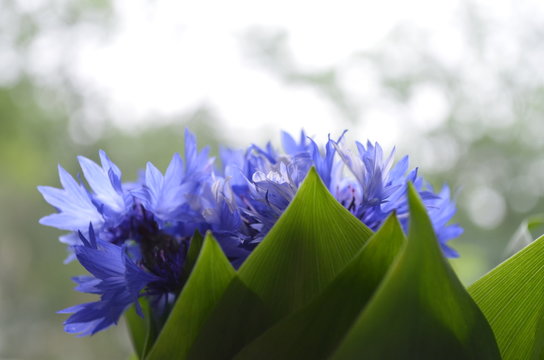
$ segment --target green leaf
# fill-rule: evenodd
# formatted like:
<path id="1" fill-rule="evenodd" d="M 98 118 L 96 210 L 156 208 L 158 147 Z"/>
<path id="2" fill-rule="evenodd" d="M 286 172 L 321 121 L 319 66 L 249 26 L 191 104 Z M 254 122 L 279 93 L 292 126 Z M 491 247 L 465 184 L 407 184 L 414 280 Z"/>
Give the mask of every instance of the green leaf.
<path id="1" fill-rule="evenodd" d="M 529 245 L 487 274 L 469 287 L 469 291 L 476 302 L 487 318 L 495 334 L 502 355 L 505 360 L 516 359 L 541 359 L 544 355 L 542 351 L 544 344 L 543 318 L 544 314 L 544 235 Z"/>
<path id="2" fill-rule="evenodd" d="M 226 359 L 231 358 L 246 344 L 254 339 L 256 335 L 273 324 L 273 318 L 261 299 L 244 284 L 239 278 L 235 277 L 223 295 L 217 306 L 202 327 L 188 354 L 187 359 Z"/>
<path id="3" fill-rule="evenodd" d="M 239 279 L 234 282 L 219 303 L 217 310 L 210 316 L 190 353 L 192 358 L 199 359 L 231 358 L 247 344 L 280 319 L 303 306 L 322 291 L 363 246 L 371 235 L 371 231 L 333 198 L 321 181 L 316 171 L 312 168 L 291 203 L 277 222 L 264 239 L 248 258 L 238 272 Z"/>
<path id="4" fill-rule="evenodd" d="M 483 315 L 457 278 L 442 254 L 431 223 L 426 213 L 425 208 L 412 184 L 409 184 L 409 198 L 411 219 L 408 243 L 391 268 L 375 295 L 360 315 L 332 359 L 351 359 L 355 358 L 382 359 L 500 359 L 500 355 L 490 327 Z"/>
<path id="5" fill-rule="evenodd" d="M 357 219 L 332 196 L 322 182 L 314 168 L 312 168 L 289 206 L 262 242 L 248 258 L 239 270 L 240 279 L 262 299 L 278 319 L 301 307 L 324 288 L 353 257 L 356 252 L 364 245 L 372 233 L 361 221 Z"/>
<path id="6" fill-rule="evenodd" d="M 160 328 L 162 327 L 163 319 L 158 319 L 152 312 L 149 306 L 148 301 L 144 298 L 140 298 L 139 303 L 145 317 L 141 317 L 137 312 L 134 305 L 127 311 L 125 316 L 131 340 L 136 351 L 136 355 L 139 359 L 143 359 L 153 345 L 158 335 Z M 193 268 L 202 246 L 203 242 L 203 237 L 197 230 L 191 240 L 190 245 L 182 275 L 184 279 L 188 278 Z"/>
<path id="7" fill-rule="evenodd" d="M 186 358 L 187 351 L 198 334 L 202 325 L 216 305 L 227 287 L 235 277 L 235 272 L 216 241 L 209 232 L 206 237 L 196 264 L 171 313 L 149 354 L 146 359 L 181 359 Z"/>
<path id="8" fill-rule="evenodd" d="M 200 253 L 204 240 L 204 239 L 197 229 L 192 237 L 183 268 L 182 279 L 188 279 L 191 273 Z"/>
<path id="9" fill-rule="evenodd" d="M 139 359 L 144 359 L 155 341 L 158 335 L 160 327 L 159 320 L 152 312 L 147 299 L 143 298 L 139 298 L 139 303 L 143 317 L 142 317 L 137 313 L 135 305 L 131 306 L 125 315 L 129 332 L 134 348 Z"/>
<path id="10" fill-rule="evenodd" d="M 147 319 L 143 318 L 137 313 L 135 304 L 129 308 L 129 309 L 125 314 L 125 318 L 127 326 L 129 331 L 130 337 L 138 359 L 142 359 L 143 357 L 146 340 L 147 339 L 148 327 Z M 139 301 L 141 309 L 144 314 L 148 312 L 147 303 L 145 299 L 141 298 Z"/>
<path id="11" fill-rule="evenodd" d="M 245 348 L 236 358 L 241 359 L 326 359 L 338 345 L 347 331 L 372 295 L 406 240 L 403 232 L 395 216 L 391 216 L 355 257 L 321 294 L 302 309 L 281 321 Z"/>

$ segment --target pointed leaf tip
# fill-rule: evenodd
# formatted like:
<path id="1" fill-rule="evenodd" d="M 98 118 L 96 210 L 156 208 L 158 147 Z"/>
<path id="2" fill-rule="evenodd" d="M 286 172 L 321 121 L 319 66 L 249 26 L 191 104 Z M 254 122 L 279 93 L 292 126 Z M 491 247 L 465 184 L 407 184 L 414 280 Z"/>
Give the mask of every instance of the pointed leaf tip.
<path id="1" fill-rule="evenodd" d="M 211 233 L 207 231 L 200 253 L 185 285 L 174 306 L 147 359 L 185 359 L 190 348 L 197 337 L 202 326 L 217 304 L 227 287 L 236 276 L 235 271 L 224 254 L 220 246 Z"/>
<path id="2" fill-rule="evenodd" d="M 273 324 L 285 316 L 305 305 L 325 288 L 345 266 L 365 243 L 372 233 L 366 226 L 334 199 L 320 179 L 315 169 L 311 169 L 291 203 L 262 242 L 256 248 L 238 271 L 238 276 L 229 286 L 220 302 L 204 326 L 189 353 L 189 357 L 201 359 L 232 358 L 247 344 L 265 331 Z"/>
<path id="3" fill-rule="evenodd" d="M 354 257 L 330 284 L 308 304 L 276 324 L 242 350 L 234 359 L 238 360 L 259 358 L 263 360 L 282 359 L 327 359 L 336 348 L 366 304 L 371 298 L 392 263 L 405 243 L 405 237 L 402 229 L 395 215 L 391 215 L 380 229 L 369 239 L 367 243 Z"/>
<path id="4" fill-rule="evenodd" d="M 408 184 L 408 193 L 410 212 L 410 226 L 407 244 L 389 271 L 373 298 L 360 315 L 332 359 L 372 358 L 389 359 L 407 358 L 419 359 L 500 359 L 498 348 L 491 329 L 482 313 L 461 284 L 440 251 L 432 225 L 422 202 L 413 185 Z"/>
<path id="5" fill-rule="evenodd" d="M 278 316 L 284 315 L 304 304 L 317 293 L 322 290 L 351 259 L 371 235 L 372 231 L 340 204 L 330 193 L 321 180 L 315 168 L 312 167 L 288 207 L 264 239 L 248 258 L 239 270 L 239 277 L 265 301 L 266 301 Z"/>

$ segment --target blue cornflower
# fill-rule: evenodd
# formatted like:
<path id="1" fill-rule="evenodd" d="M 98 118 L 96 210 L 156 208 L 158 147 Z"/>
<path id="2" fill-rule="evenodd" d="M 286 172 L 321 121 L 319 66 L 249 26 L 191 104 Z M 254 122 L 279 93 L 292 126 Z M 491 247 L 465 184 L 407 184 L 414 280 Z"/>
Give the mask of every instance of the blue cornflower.
<path id="1" fill-rule="evenodd" d="M 258 222 L 251 225 L 253 228 L 261 232 L 263 237 L 266 234 L 286 208 L 294 197 L 300 183 L 300 177 L 304 176 L 309 169 L 309 163 L 299 163 L 285 159 L 281 159 L 275 164 L 271 164 L 262 170 L 256 170 L 252 176 L 249 185 L 250 195 L 252 206 L 246 209 L 246 214 L 252 217 Z"/>
<path id="2" fill-rule="evenodd" d="M 333 193 L 337 199 L 342 204 L 364 223 L 372 229 L 376 231 L 392 212 L 396 213 L 406 232 L 408 227 L 409 210 L 408 201 L 406 194 L 408 182 L 412 182 L 419 193 L 428 211 L 440 244 L 445 255 L 451 257 L 458 257 L 457 253 L 446 244 L 447 241 L 462 234 L 462 228 L 458 225 L 447 225 L 455 213 L 455 206 L 449 195 L 449 190 L 446 186 L 439 194 L 435 194 L 432 188 L 418 173 L 417 168 L 408 172 L 409 160 L 408 156 L 403 157 L 398 163 L 393 166 L 394 149 L 385 159 L 381 145 L 368 142 L 366 147 L 357 141 L 358 154 L 356 155 L 339 144 L 334 144 L 344 163 L 356 179 L 344 179 Z"/>
<path id="3" fill-rule="evenodd" d="M 147 164 L 142 186 L 133 190 L 132 194 L 139 199 L 142 205 L 160 221 L 166 223 L 179 221 L 188 213 L 193 212 L 190 203 L 197 193 L 202 185 L 211 180 L 213 165 L 213 160 L 208 157 L 208 148 L 203 149 L 199 154 L 197 150 L 196 139 L 192 133 L 185 131 L 185 165 L 179 154 L 174 155 L 164 175 L 151 163 Z"/>
<path id="4" fill-rule="evenodd" d="M 245 223 L 243 221 L 235 196 L 228 179 L 218 177 L 209 183 L 208 182 L 200 198 L 200 203 L 201 213 L 205 224 L 205 230 L 210 230 L 218 240 L 228 258 L 235 267 L 239 267 L 251 251 L 252 247 L 247 244 L 251 237 Z"/>
<path id="5" fill-rule="evenodd" d="M 236 222 L 229 224 L 222 213 L 216 214 L 216 223 L 210 223 L 209 210 L 211 206 L 203 207 L 203 195 L 213 178 L 213 160 L 208 155 L 208 150 L 197 151 L 195 136 L 186 131 L 185 142 L 185 163 L 178 154 L 174 155 L 164 175 L 155 167 L 149 163 L 142 179 L 136 183 L 122 184 L 120 169 L 100 150 L 101 167 L 87 158 L 79 157 L 79 162 L 90 189 L 79 183 L 60 166 L 59 172 L 63 189 L 38 187 L 45 199 L 60 212 L 42 218 L 41 223 L 72 232 L 61 238 L 67 243 L 75 258 L 93 275 L 74 278 L 80 291 L 99 294 L 102 300 L 76 306 L 63 311 L 75 313 L 66 322 L 66 331 L 86 334 L 91 334 L 115 323 L 126 308 L 136 302 L 143 289 L 156 308 L 166 308 L 183 287 L 185 279 L 181 276 L 192 234 L 197 230 L 203 232 L 212 228 L 222 233 L 236 233 L 233 228 L 238 226 Z M 245 258 L 235 246 L 231 246 L 237 253 L 232 259 Z M 229 246 L 233 242 L 225 236 L 221 236 Z"/>
<path id="6" fill-rule="evenodd" d="M 99 153 L 102 167 L 86 157 L 80 156 L 78 158 L 81 167 L 86 180 L 93 191 L 93 197 L 98 206 L 101 210 L 108 218 L 113 219 L 123 215 L 127 208 L 131 203 L 131 198 L 125 194 L 122 188 L 121 177 L 121 172 L 117 166 L 108 158 L 105 152 L 101 150 Z"/>
<path id="7" fill-rule="evenodd" d="M 222 149 L 221 154 L 224 175 L 232 178 L 232 186 L 244 223 L 249 230 L 249 240 L 244 241 L 242 245 L 251 249 L 263 239 L 292 200 L 310 168 L 314 165 L 326 185 L 330 188 L 336 181 L 334 174 L 338 174 L 339 164 L 334 162 L 335 150 L 333 142 L 330 138 L 325 148 L 325 152 L 321 152 L 317 144 L 302 131 L 298 142 L 287 133 L 282 131 L 282 143 L 286 154 L 280 154 L 269 142 L 265 149 L 252 144 L 245 152 Z M 338 140 L 342 140 L 343 134 Z"/>
<path id="8" fill-rule="evenodd" d="M 342 160 L 355 179 L 349 179 L 338 185 L 335 196 L 350 211 L 373 230 L 377 229 L 393 209 L 397 211 L 398 215 L 403 216 L 399 212 L 400 208 L 407 208 L 406 189 L 407 180 L 414 180 L 414 173 L 407 177 L 405 176 L 408 166 L 408 157 L 404 157 L 392 170 L 394 150 L 384 159 L 383 151 L 379 144 L 374 145 L 369 142 L 366 147 L 357 141 L 358 154 L 354 154 L 349 150 L 345 149 L 341 144 L 334 143 Z"/>
<path id="9" fill-rule="evenodd" d="M 129 251 L 126 245 L 120 246 L 102 240 L 96 237 L 91 224 L 88 233 L 88 239 L 80 232 L 81 245 L 74 246 L 75 255 L 84 268 L 90 272 L 92 276 L 75 277 L 74 281 L 78 284 L 76 290 L 87 293 L 101 295 L 101 300 L 94 302 L 77 305 L 60 311 L 60 313 L 73 313 L 65 322 L 65 331 L 82 335 L 90 335 L 117 323 L 120 317 L 129 306 L 136 303 L 142 291 L 150 282 L 157 281 L 158 277 L 141 268 L 129 255 Z"/>
<path id="10" fill-rule="evenodd" d="M 173 157 L 164 175 L 151 163 L 147 163 L 146 169 L 143 181 L 143 186 L 133 190 L 132 194 L 140 201 L 141 205 L 153 214 L 157 220 L 165 223 L 174 221 L 184 213 L 184 207 L 188 206 L 185 195 L 192 189 L 192 183 L 184 182 L 182 168 L 183 164 L 180 156 L 176 153 Z"/>
<path id="11" fill-rule="evenodd" d="M 314 140 L 306 136 L 304 131 L 302 129 L 300 136 L 299 144 L 287 133 L 282 130 L 282 146 L 287 154 L 293 156 L 310 156 L 312 162 L 325 185 L 330 189 L 335 179 L 335 173 L 337 173 L 339 169 L 338 162 L 334 163 L 336 150 L 333 144 L 341 142 L 342 138 L 346 132 L 345 130 L 336 142 L 332 141 L 329 134 L 328 140 L 325 146 L 325 152 L 320 151 L 319 147 Z"/>
<path id="12" fill-rule="evenodd" d="M 356 154 L 347 149 L 342 142 L 345 131 L 336 142 L 329 138 L 324 151 L 321 151 L 315 142 L 302 131 L 298 141 L 286 133 L 282 131 L 282 144 L 286 154 L 281 154 L 269 143 L 264 149 L 252 144 L 246 152 L 223 150 L 222 155 L 224 174 L 233 177 L 233 188 L 245 224 L 251 231 L 251 240 L 243 243 L 254 245 L 263 239 L 291 201 L 311 166 L 315 166 L 320 176 L 335 198 L 371 229 L 377 230 L 392 212 L 396 212 L 403 226 L 407 230 L 409 214 L 408 202 L 406 194 L 408 181 L 414 183 L 428 210 L 440 243 L 445 254 L 452 257 L 457 256 L 456 252 L 446 245 L 447 241 L 462 234 L 462 229 L 457 225 L 448 225 L 455 212 L 455 205 L 450 199 L 448 190 L 436 194 L 418 173 L 417 168 L 408 172 L 409 158 L 405 156 L 395 164 L 393 160 L 395 149 L 386 157 L 380 145 L 368 142 L 366 146 L 356 141 Z M 345 173 L 344 167 L 348 169 L 350 176 Z"/>
<path id="13" fill-rule="evenodd" d="M 443 252 L 448 256 L 457 256 L 456 252 L 446 245 L 447 241 L 460 235 L 463 230 L 457 225 L 449 225 L 456 209 L 446 186 L 437 194 L 414 169 L 410 171 L 407 155 L 395 164 L 393 160 L 394 149 L 387 157 L 378 143 L 356 144 L 357 152 L 349 151 L 343 144 L 344 133 L 335 141 L 329 138 L 323 150 L 302 131 L 298 141 L 283 131 L 281 137 L 284 152 L 277 151 L 269 142 L 264 149 L 253 144 L 245 150 L 220 149 L 221 170 L 215 169 L 208 148 L 198 151 L 195 136 L 186 130 L 184 157 L 174 154 L 164 174 L 149 162 L 142 177 L 134 183 L 123 183 L 120 169 L 100 150 L 100 165 L 84 157 L 78 159 L 89 189 L 59 166 L 61 189 L 44 186 L 38 188 L 45 198 L 59 212 L 40 219 L 42 224 L 70 231 L 60 239 L 67 244 L 75 257 L 91 275 L 73 278 L 79 291 L 100 295 L 100 300 L 64 309 L 62 313 L 73 313 L 66 322 L 65 330 L 83 335 L 92 334 L 116 323 L 127 307 L 137 303 L 140 296 L 148 297 L 156 312 L 167 310 L 181 290 L 186 279 L 183 270 L 192 235 L 197 231 L 203 233 L 209 230 L 214 234 L 232 264 L 237 268 L 271 229 L 292 200 L 311 167 L 315 167 L 322 180 L 334 197 L 355 216 L 372 229 L 376 231 L 392 212 L 396 212 L 403 227 L 407 229 L 409 214 L 406 192 L 408 182 L 413 182 L 427 208 Z"/>
<path id="14" fill-rule="evenodd" d="M 75 234 L 79 231 L 86 232 L 87 225 L 91 223 L 102 238 L 115 241 L 122 223 L 133 204 L 132 196 L 123 187 L 121 180 L 121 171 L 108 157 L 104 151 L 100 150 L 99 154 L 101 161 L 101 166 L 82 156 L 77 157 L 86 180 L 93 191 L 88 191 L 83 185 L 79 183 L 59 165 L 59 175 L 61 183 L 64 189 L 59 189 L 42 185 L 38 189 L 47 201 L 57 209 L 59 213 L 46 216 L 40 220 L 41 224 L 58 228 L 64 230 L 73 231 L 70 235 L 61 237 L 61 241 L 71 245 L 79 244 L 79 239 Z"/>

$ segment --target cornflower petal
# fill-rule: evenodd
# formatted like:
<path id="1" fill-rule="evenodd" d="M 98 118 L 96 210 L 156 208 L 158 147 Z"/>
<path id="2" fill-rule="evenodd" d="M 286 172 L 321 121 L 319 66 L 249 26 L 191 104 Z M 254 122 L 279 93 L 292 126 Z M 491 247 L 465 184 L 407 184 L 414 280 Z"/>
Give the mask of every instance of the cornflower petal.
<path id="1" fill-rule="evenodd" d="M 127 256 L 125 248 L 96 238 L 91 225 L 88 240 L 82 235 L 82 245 L 75 246 L 75 253 L 78 260 L 92 275 L 73 278 L 77 284 L 76 289 L 87 293 L 97 294 L 101 296 L 100 301 L 77 305 L 60 311 L 60 313 L 73 313 L 65 322 L 65 331 L 85 335 L 91 335 L 112 325 L 116 324 L 123 313 L 129 306 L 137 302 L 141 292 L 150 282 L 158 280 L 156 276 L 139 267 Z"/>
<path id="2" fill-rule="evenodd" d="M 61 184 L 65 189 L 59 189 L 47 186 L 39 186 L 38 189 L 46 201 L 58 210 L 59 214 L 51 214 L 40 219 L 40 224 L 58 228 L 62 230 L 75 231 L 86 228 L 90 222 L 96 226 L 100 226 L 104 223 L 104 218 L 92 201 L 88 193 L 84 187 L 76 182 L 70 174 L 59 165 L 58 167 Z"/>
<path id="3" fill-rule="evenodd" d="M 108 207 L 115 213 L 122 213 L 126 208 L 123 196 L 120 192 L 119 183 L 120 185 L 119 170 L 115 170 L 111 168 L 108 161 L 101 167 L 91 160 L 83 156 L 79 156 L 78 159 L 85 178 L 93 191 L 94 191 L 96 199 Z M 112 170 L 110 175 L 110 169 Z"/>

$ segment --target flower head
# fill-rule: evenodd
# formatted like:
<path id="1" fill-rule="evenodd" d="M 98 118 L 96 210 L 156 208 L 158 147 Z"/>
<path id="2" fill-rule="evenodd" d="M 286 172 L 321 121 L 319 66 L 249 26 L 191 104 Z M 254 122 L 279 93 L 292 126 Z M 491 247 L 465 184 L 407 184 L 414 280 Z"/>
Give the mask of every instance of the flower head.
<path id="1" fill-rule="evenodd" d="M 217 239 L 231 263 L 237 268 L 267 234 L 291 202 L 311 167 L 315 168 L 332 195 L 356 217 L 373 230 L 377 230 L 391 213 L 395 212 L 406 230 L 409 214 L 406 192 L 408 182 L 414 183 L 426 206 L 443 252 L 448 256 L 458 256 L 446 243 L 462 233 L 460 226 L 448 224 L 456 211 L 447 186 L 436 194 L 415 169 L 410 171 L 408 157 L 394 163 L 394 150 L 387 156 L 378 143 L 357 144 L 355 153 L 344 145 L 344 133 L 335 141 L 330 138 L 322 149 L 302 131 L 298 140 L 283 132 L 281 136 L 284 152 L 278 151 L 269 143 L 264 149 L 254 144 L 243 150 L 220 149 L 221 167 L 215 169 L 207 148 L 199 151 L 194 135 L 185 131 L 185 157 L 175 153 L 164 173 L 148 162 L 143 176 L 135 183 L 122 183 L 122 172 L 103 151 L 99 151 L 100 165 L 84 157 L 79 157 L 79 163 L 88 187 L 74 178 L 59 166 L 61 189 L 44 186 L 38 188 L 44 197 L 58 212 L 40 219 L 42 224 L 70 231 L 61 238 L 70 248 L 76 258 L 91 275 L 74 278 L 78 291 L 99 295 L 99 301 L 78 305 L 61 311 L 72 314 L 65 322 L 66 331 L 83 335 L 93 334 L 117 322 L 122 313 L 142 296 L 148 297 L 157 312 L 166 309 L 183 288 L 185 280 L 184 268 L 193 233 L 211 231 Z"/>
<path id="2" fill-rule="evenodd" d="M 338 185 L 334 194 L 338 200 L 342 204 L 364 223 L 372 229 L 376 231 L 392 212 L 396 213 L 406 231 L 408 227 L 409 212 L 408 201 L 406 194 L 408 182 L 412 182 L 418 191 L 426 206 L 443 251 L 447 256 L 456 257 L 457 253 L 445 244 L 449 240 L 462 234 L 462 229 L 457 225 L 447 225 L 455 213 L 455 206 L 449 195 L 449 190 L 446 186 L 443 191 L 437 194 L 433 190 L 418 173 L 418 168 L 409 171 L 409 158 L 405 155 L 397 164 L 393 163 L 394 149 L 386 158 L 380 144 L 368 142 L 366 147 L 357 141 L 357 155 L 344 148 L 341 144 L 334 143 L 343 162 L 353 175 L 355 180 L 345 180 Z"/>
<path id="3" fill-rule="evenodd" d="M 156 281 L 157 277 L 138 266 L 128 253 L 127 246 L 118 246 L 96 238 L 92 225 L 89 225 L 89 240 L 80 232 L 82 244 L 73 247 L 78 260 L 82 265 L 92 276 L 80 276 L 73 279 L 78 285 L 75 289 L 82 292 L 101 295 L 100 301 L 77 305 L 60 311 L 60 313 L 73 313 L 65 322 L 65 331 L 82 335 L 90 335 L 117 323 L 120 317 L 127 308 L 138 300 L 141 291 L 152 281 Z"/>

